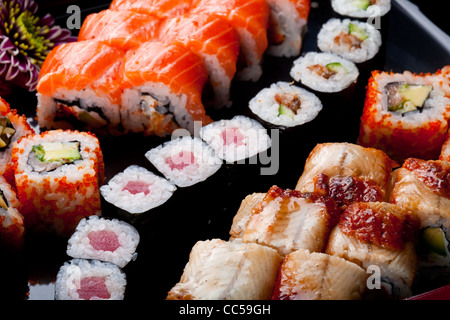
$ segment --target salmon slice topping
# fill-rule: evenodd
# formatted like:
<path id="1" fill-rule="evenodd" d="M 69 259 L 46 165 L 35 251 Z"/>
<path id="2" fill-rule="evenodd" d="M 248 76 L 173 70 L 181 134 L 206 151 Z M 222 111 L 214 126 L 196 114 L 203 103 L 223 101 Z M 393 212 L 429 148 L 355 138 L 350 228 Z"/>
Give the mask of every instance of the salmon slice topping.
<path id="1" fill-rule="evenodd" d="M 120 244 L 117 236 L 115 232 L 106 230 L 102 230 L 98 231 L 91 231 L 88 235 L 88 237 L 90 241 L 91 246 L 96 250 L 108 251 L 113 252 L 119 248 Z"/>
<path id="2" fill-rule="evenodd" d="M 86 277 L 81 279 L 80 283 L 80 287 L 77 292 L 80 298 L 84 300 L 89 300 L 93 298 L 108 299 L 110 298 L 110 294 L 106 286 L 105 279 L 102 277 L 98 277 L 92 276 L 94 277 Z"/>

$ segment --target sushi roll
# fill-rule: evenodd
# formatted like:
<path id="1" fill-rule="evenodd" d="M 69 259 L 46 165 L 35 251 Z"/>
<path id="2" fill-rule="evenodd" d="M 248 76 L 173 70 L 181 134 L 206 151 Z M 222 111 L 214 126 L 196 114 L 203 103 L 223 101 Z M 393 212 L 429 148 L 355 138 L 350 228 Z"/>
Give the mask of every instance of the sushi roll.
<path id="1" fill-rule="evenodd" d="M 313 252 L 322 252 L 326 246 L 329 233 L 339 218 L 339 210 L 332 198 L 311 193 L 305 194 L 288 189 L 284 190 L 274 185 L 259 203 L 252 208 L 246 207 L 247 211 L 241 209 L 233 220 L 233 224 L 230 230 L 230 234 L 234 240 L 238 238 L 244 243 L 256 243 L 275 248 L 282 257 L 298 249 L 304 249 Z"/>
<path id="2" fill-rule="evenodd" d="M 269 6 L 266 0 L 193 0 L 192 5 L 191 12 L 207 15 L 214 14 L 219 16 L 230 23 L 239 34 L 240 42 L 240 51 L 241 57 L 238 61 L 237 79 L 244 81 L 257 81 L 262 75 L 262 65 L 263 56 L 268 46 L 267 32 L 269 20 L 270 10 Z"/>
<path id="3" fill-rule="evenodd" d="M 179 187 L 188 187 L 205 180 L 219 170 L 222 164 L 222 160 L 214 154 L 213 149 L 199 138 L 187 136 L 172 140 L 148 151 L 145 155 L 148 160 L 170 181 Z"/>
<path id="4" fill-rule="evenodd" d="M 317 44 L 319 49 L 324 52 L 331 52 L 356 63 L 361 63 L 371 59 L 377 54 L 382 43 L 381 33 L 368 23 L 347 19 L 342 20 L 334 18 L 323 24 L 317 38 Z"/>
<path id="5" fill-rule="evenodd" d="M 110 46 L 125 50 L 133 49 L 139 46 L 142 42 L 154 40 L 158 35 L 160 20 L 156 17 L 151 15 L 138 13 L 133 11 L 125 10 L 117 11 L 108 9 L 87 16 L 82 25 L 78 35 L 78 41 L 90 40 L 94 39 Z"/>
<path id="6" fill-rule="evenodd" d="M 54 130 L 44 132 L 38 135 L 30 135 L 21 139 L 13 149 L 12 158 L 17 195 L 22 207 L 21 211 L 25 219 L 25 223 L 36 230 L 52 231 L 61 236 L 70 236 L 81 219 L 88 216 L 101 214 L 101 205 L 99 187 L 103 182 L 104 176 L 103 154 L 100 148 L 98 139 L 90 133 L 66 130 Z"/>
<path id="7" fill-rule="evenodd" d="M 195 121 L 204 126 L 212 121 L 206 114 L 201 100 L 203 88 L 208 78 L 208 74 L 202 59 L 181 44 L 165 44 L 158 41 L 144 42 L 137 50 L 128 51 L 123 61 L 123 92 L 121 96 L 121 108 L 120 113 L 123 126 L 127 132 L 140 132 L 147 134 L 167 135 L 177 128 L 182 127 L 193 133 Z"/>
<path id="8" fill-rule="evenodd" d="M 381 149 L 396 161 L 401 162 L 405 159 L 411 157 L 426 159 L 437 159 L 447 135 L 450 99 L 449 95 L 448 80 L 439 72 L 432 74 L 415 74 L 408 71 L 400 73 L 373 71 L 367 87 L 365 102 L 361 119 L 358 143 L 363 146 Z"/>
<path id="9" fill-rule="evenodd" d="M 311 121 L 318 115 L 322 108 L 322 103 L 316 95 L 304 89 L 294 85 L 281 81 L 271 85 L 269 88 L 264 88 L 254 97 L 249 102 L 249 109 L 261 119 L 275 126 L 282 127 L 291 127 L 298 126 Z"/>
<path id="10" fill-rule="evenodd" d="M 390 202 L 415 213 L 418 217 L 420 221 L 420 232 L 418 252 L 419 256 L 419 270 L 423 277 L 429 280 L 438 278 L 444 275 L 450 275 L 450 253 L 449 249 L 450 233 L 450 191 L 448 187 L 448 183 L 450 175 L 450 165 L 447 161 L 433 160 L 426 160 L 411 158 L 407 158 L 400 169 L 394 171 L 394 182 Z"/>
<path id="11" fill-rule="evenodd" d="M 213 148 L 217 156 L 228 163 L 232 163 L 250 158 L 270 148 L 271 144 L 271 140 L 265 128 L 257 121 L 244 116 L 239 115 L 230 119 L 226 119 L 214 122 L 200 129 L 200 137 Z"/>
<path id="12" fill-rule="evenodd" d="M 119 71 L 124 57 L 124 51 L 94 40 L 86 40 L 57 46 L 50 52 L 41 68 L 37 89 L 38 106 L 36 114 L 39 126 L 45 129 L 75 129 L 94 132 L 98 134 L 121 134 L 120 96 L 121 90 Z"/>
<path id="13" fill-rule="evenodd" d="M 331 5 L 334 11 L 341 15 L 355 18 L 359 18 L 380 17 L 386 15 L 390 11 L 391 7 L 391 0 L 332 0 Z"/>
<path id="14" fill-rule="evenodd" d="M 356 82 L 359 74 L 358 69 L 354 63 L 337 55 L 330 53 L 324 53 L 308 52 L 303 56 L 294 61 L 290 74 L 292 78 L 306 86 L 316 91 L 330 93 L 335 92 L 339 92 L 347 88 L 352 84 Z"/>
<path id="15" fill-rule="evenodd" d="M 20 205 L 15 192 L 2 176 L 0 174 L 0 245 L 10 248 L 21 248 L 24 241 L 24 234 L 25 230 L 23 217 L 20 212 Z"/>
<path id="16" fill-rule="evenodd" d="M 227 21 L 213 14 L 190 13 L 165 20 L 162 24 L 159 34 L 159 40 L 166 43 L 178 42 L 182 43 L 196 54 L 204 61 L 209 77 L 208 85 L 212 88 L 212 93 L 205 98 L 207 105 L 216 108 L 231 107 L 230 94 L 231 82 L 235 76 L 238 57 L 240 49 L 240 42 L 239 35 L 231 24 Z M 220 29 L 220 33 L 216 32 Z"/>
<path id="17" fill-rule="evenodd" d="M 66 263 L 58 270 L 55 286 L 55 300 L 123 300 L 126 287 L 126 277 L 119 267 L 111 263 L 103 262 L 96 260 L 74 259 Z"/>
<path id="18" fill-rule="evenodd" d="M 295 57 L 299 55 L 302 45 L 303 37 L 306 32 L 308 17 L 310 9 L 310 0 L 268 0 L 270 11 L 268 35 L 269 47 L 268 45 L 267 53 L 274 56 Z"/>
<path id="19" fill-rule="evenodd" d="M 329 255 L 322 253 L 311 252 L 300 249 L 287 255 L 283 260 L 280 269 L 276 286 L 273 294 L 272 299 L 277 300 L 359 300 L 363 298 L 366 287 L 367 274 L 364 269 L 356 264 L 339 257 Z"/>
<path id="20" fill-rule="evenodd" d="M 396 205 L 384 202 L 358 202 L 350 205 L 342 214 L 338 224 L 331 232 L 326 251 L 327 254 L 343 258 L 357 264 L 365 269 L 376 265 L 379 269 L 379 289 L 389 297 L 396 298 L 405 298 L 411 295 L 411 288 L 415 278 L 417 261 L 415 245 L 416 245 L 419 222 L 415 214 Z"/>
<path id="21" fill-rule="evenodd" d="M 14 183 L 11 170 L 11 159 L 12 149 L 20 138 L 29 134 L 33 134 L 35 133 L 27 121 L 26 117 L 18 114 L 16 109 L 11 109 L 8 103 L 0 97 L 0 175 L 4 175 L 7 180 L 10 184 Z"/>
<path id="22" fill-rule="evenodd" d="M 174 184 L 142 167 L 136 165 L 132 165 L 120 172 L 108 181 L 108 183 L 100 187 L 101 194 L 106 201 L 114 206 L 127 215 L 132 216 L 137 216 L 152 209 L 160 206 L 168 200 L 176 189 Z"/>
<path id="23" fill-rule="evenodd" d="M 119 11 L 124 11 L 129 10 L 137 13 L 153 15 L 160 19 L 168 18 L 179 15 L 187 13 L 190 9 L 191 5 L 191 0 L 175 0 L 177 1 L 169 0 L 113 0 L 110 5 L 109 9 Z"/>
<path id="24" fill-rule="evenodd" d="M 228 242 L 218 239 L 199 241 L 193 246 L 189 256 L 189 261 L 186 265 L 180 280 L 169 292 L 167 296 L 167 300 L 266 300 L 270 299 L 277 275 L 278 269 L 282 259 L 275 249 L 253 243 L 249 244 L 234 242 Z"/>
<path id="25" fill-rule="evenodd" d="M 331 196 L 341 208 L 347 206 L 354 202 L 383 201 L 388 201 L 390 192 L 391 178 L 391 170 L 399 165 L 393 161 L 383 152 L 379 150 L 371 148 L 365 148 L 355 144 L 345 143 L 325 143 L 316 145 L 309 155 L 305 163 L 303 172 L 298 181 L 295 189 L 301 192 L 316 192 Z"/>
<path id="26" fill-rule="evenodd" d="M 77 226 L 74 232 L 68 241 L 67 253 L 71 258 L 94 259 L 113 263 L 122 268 L 126 266 L 130 261 L 136 257 L 136 249 L 139 243 L 140 237 L 138 231 L 131 225 L 123 221 L 112 219 L 99 218 L 98 216 L 90 216 L 92 217 L 82 219 Z"/>

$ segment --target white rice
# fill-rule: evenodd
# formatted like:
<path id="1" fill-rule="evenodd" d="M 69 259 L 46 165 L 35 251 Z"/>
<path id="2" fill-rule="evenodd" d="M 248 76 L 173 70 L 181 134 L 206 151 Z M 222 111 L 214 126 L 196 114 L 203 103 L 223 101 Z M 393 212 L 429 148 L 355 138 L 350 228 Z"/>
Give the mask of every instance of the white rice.
<path id="1" fill-rule="evenodd" d="M 308 52 L 303 56 L 294 61 L 293 67 L 290 72 L 291 77 L 312 89 L 321 92 L 338 92 L 348 87 L 353 83 L 355 83 L 359 74 L 358 69 L 354 63 L 337 55 L 330 53 L 324 53 Z M 325 66 L 330 63 L 339 63 L 344 67 L 345 71 L 340 70 L 339 72 L 328 79 L 326 79 L 308 68 L 309 66 L 318 65 Z"/>
<path id="2" fill-rule="evenodd" d="M 271 140 L 267 133 L 266 129 L 257 121 L 247 117 L 238 115 L 229 120 L 222 120 L 214 122 L 201 128 L 200 133 L 200 137 L 213 148 L 217 156 L 229 163 L 231 163 L 249 158 L 270 148 L 271 144 Z M 224 131 L 228 129 L 237 129 L 243 137 L 242 144 L 231 143 L 227 145 L 224 144 L 224 134 L 226 138 L 228 135 Z"/>
<path id="3" fill-rule="evenodd" d="M 316 95 L 304 89 L 286 82 L 278 82 L 273 84 L 268 88 L 263 89 L 253 98 L 249 101 L 249 107 L 253 113 L 254 113 L 263 120 L 275 125 L 282 126 L 291 127 L 303 124 L 314 119 L 322 109 L 322 103 Z M 279 114 L 280 103 L 275 100 L 275 94 L 281 94 L 285 93 L 297 95 L 301 103 L 300 107 L 294 116 L 293 119 L 287 115 Z"/>
<path id="4" fill-rule="evenodd" d="M 131 225 L 125 222 L 114 219 L 111 220 L 97 217 L 99 216 L 90 216 L 92 217 L 82 219 L 76 228 L 75 232 L 68 241 L 67 254 L 73 258 L 94 259 L 113 263 L 122 268 L 126 266 L 135 256 L 136 249 L 139 243 L 140 237 L 138 231 Z M 89 236 L 90 232 L 101 231 L 105 230 L 114 232 L 120 245 L 118 248 L 113 251 L 97 250 L 92 246 Z"/>
<path id="5" fill-rule="evenodd" d="M 170 181 L 180 187 L 184 187 L 191 186 L 197 183 L 205 180 L 219 170 L 222 164 L 222 160 L 214 154 L 214 150 L 208 145 L 200 139 L 195 137 L 186 136 L 165 143 L 148 151 L 145 155 L 148 160 Z M 183 156 L 189 155 L 191 153 L 195 162 L 184 166 L 183 162 Z M 181 165 L 185 167 L 177 168 L 172 169 L 168 161 L 170 161 L 175 165 Z"/>
<path id="6" fill-rule="evenodd" d="M 332 18 L 322 26 L 317 38 L 318 42 L 317 43 L 320 50 L 324 52 L 330 52 L 339 55 L 356 63 L 360 63 L 368 60 L 374 57 L 378 52 L 382 42 L 381 33 L 368 23 L 347 19 L 343 20 Z M 363 29 L 369 37 L 363 40 L 360 47 L 341 45 L 336 44 L 335 39 L 340 33 L 349 34 L 349 24 L 351 23 Z"/>
<path id="7" fill-rule="evenodd" d="M 136 165 L 132 165 L 116 175 L 106 184 L 101 187 L 100 191 L 105 200 L 111 203 L 117 207 L 132 214 L 139 214 L 145 212 L 161 205 L 168 200 L 176 189 L 175 185 L 163 178 L 158 176 L 144 168 Z M 150 185 L 148 195 L 143 192 L 132 194 L 127 190 L 123 190 L 129 181 L 142 181 Z"/>
<path id="8" fill-rule="evenodd" d="M 101 277 L 105 279 L 105 284 L 110 297 L 108 300 L 123 300 L 126 286 L 126 277 L 119 267 L 113 264 L 96 260 L 91 261 L 80 259 L 74 259 L 69 262 L 66 262 L 60 269 L 57 275 L 55 286 L 55 300 L 82 300 L 78 292 L 80 285 L 82 279 L 88 277 Z M 100 298 L 92 297 L 92 300 L 101 300 Z"/>
<path id="9" fill-rule="evenodd" d="M 342 15 L 357 18 L 361 18 L 378 17 L 383 16 L 390 11 L 391 7 L 391 0 L 376 0 L 376 4 L 370 5 L 365 10 L 354 4 L 358 1 L 352 0 L 331 0 L 331 4 L 334 11 Z"/>

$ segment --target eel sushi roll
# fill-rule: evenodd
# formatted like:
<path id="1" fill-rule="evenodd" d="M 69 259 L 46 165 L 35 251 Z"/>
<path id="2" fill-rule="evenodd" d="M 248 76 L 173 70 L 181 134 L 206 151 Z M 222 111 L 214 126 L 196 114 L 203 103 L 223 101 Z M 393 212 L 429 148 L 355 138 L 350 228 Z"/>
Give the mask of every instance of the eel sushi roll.
<path id="1" fill-rule="evenodd" d="M 192 5 L 191 12 L 206 15 L 215 14 L 228 22 L 232 25 L 239 35 L 240 43 L 240 59 L 238 60 L 237 79 L 244 81 L 256 81 L 262 76 L 262 62 L 264 54 L 268 46 L 267 32 L 269 21 L 270 9 L 266 0 L 193 0 Z"/>
<path id="2" fill-rule="evenodd" d="M 29 125 L 25 116 L 19 115 L 15 109 L 11 109 L 8 103 L 4 99 L 0 98 L 0 175 L 4 175 L 8 182 L 12 184 L 14 183 L 11 170 L 10 171 L 12 150 L 20 138 L 29 134 L 35 134 L 34 130 Z"/>
<path id="3" fill-rule="evenodd" d="M 332 9 L 337 13 L 343 16 L 346 16 L 354 18 L 362 18 L 381 17 L 386 15 L 390 11 L 391 7 L 391 0 L 332 0 L 331 3 Z"/>
<path id="4" fill-rule="evenodd" d="M 322 52 L 323 53 L 309 52 L 303 56 L 294 61 L 293 66 L 290 71 L 290 74 L 293 79 L 316 91 L 330 93 L 339 92 L 347 88 L 357 81 L 359 73 L 358 69 L 352 61 L 341 57 L 335 54 Z"/>
<path id="5" fill-rule="evenodd" d="M 271 140 L 265 128 L 257 121 L 241 115 L 237 115 L 230 119 L 225 119 L 214 122 L 200 129 L 200 137 L 213 148 L 217 156 L 228 163 L 232 163 L 247 159 L 257 155 L 269 149 L 271 145 Z"/>
<path id="6" fill-rule="evenodd" d="M 338 221 L 340 212 L 332 198 L 311 193 L 303 194 L 297 191 L 293 191 L 288 189 L 284 190 L 274 185 L 259 203 L 252 207 L 244 203 L 234 218 L 230 231 L 231 239 L 239 239 L 244 243 L 256 243 L 274 248 L 283 256 L 299 249 L 303 249 L 313 252 L 321 252 L 325 249 L 330 231 Z M 253 200 L 250 198 L 246 198 L 243 202 Z"/>
<path id="7" fill-rule="evenodd" d="M 201 58 L 181 44 L 167 44 L 157 41 L 144 42 L 135 50 L 128 51 L 123 61 L 123 92 L 121 96 L 121 108 L 120 113 L 124 129 L 128 132 L 141 132 L 145 134 L 157 134 L 163 136 L 169 134 L 177 128 L 181 127 L 187 129 L 192 133 L 194 129 L 194 122 L 199 122 L 202 126 L 210 123 L 211 119 L 207 116 L 201 99 L 203 88 L 208 78 L 207 70 Z"/>
<path id="8" fill-rule="evenodd" d="M 298 126 L 311 121 L 317 116 L 322 109 L 322 104 L 319 98 L 314 94 L 304 89 L 286 82 L 278 82 L 273 84 L 268 88 L 264 88 L 254 97 L 250 100 L 249 105 L 250 110 L 262 120 L 274 126 L 285 128 Z"/>
<path id="9" fill-rule="evenodd" d="M 367 87 L 365 102 L 361 119 L 358 143 L 363 146 L 377 148 L 384 151 L 395 160 L 400 162 L 407 158 L 412 157 L 424 159 L 437 159 L 447 135 L 450 99 L 449 95 L 448 80 L 439 72 L 432 74 L 415 74 L 408 71 L 400 73 L 373 71 Z"/>
<path id="10" fill-rule="evenodd" d="M 99 218 L 98 216 L 90 216 L 92 217 L 82 219 L 77 226 L 73 234 L 68 241 L 67 253 L 71 258 L 94 259 L 113 263 L 122 268 L 126 266 L 136 255 L 136 249 L 139 243 L 140 237 L 138 231 L 131 225 L 123 221 L 112 219 Z"/>
<path id="11" fill-rule="evenodd" d="M 62 266 L 58 272 L 55 284 L 55 300 L 123 300 L 126 287 L 126 277 L 119 267 L 111 263 L 103 262 L 96 260 L 73 259 Z"/>
<path id="12" fill-rule="evenodd" d="M 371 271 L 379 269 L 377 273 L 379 288 L 375 288 L 381 290 L 376 296 L 385 296 L 396 298 L 404 298 L 411 295 L 411 290 L 416 272 L 416 245 L 419 222 L 415 214 L 394 204 L 382 202 L 361 202 L 351 204 L 342 214 L 338 224 L 331 232 L 326 251 L 327 254 L 343 258 L 357 264 L 365 269 L 371 268 Z"/>
<path id="13" fill-rule="evenodd" d="M 25 230 L 23 217 L 20 212 L 20 205 L 15 192 L 2 176 L 0 174 L 0 244 L 10 248 L 21 248 L 23 244 Z"/>
<path id="14" fill-rule="evenodd" d="M 372 59 L 378 52 L 382 43 L 381 33 L 371 25 L 367 23 L 348 19 L 341 20 L 334 18 L 323 24 L 317 38 L 317 44 L 319 49 L 324 52 L 331 52 L 356 63 L 361 63 Z"/>
<path id="15" fill-rule="evenodd" d="M 450 190 L 448 186 L 450 175 L 450 163 L 445 161 L 435 160 L 426 160 L 411 158 L 407 158 L 400 169 L 394 171 L 394 183 L 390 199 L 390 202 L 415 213 L 418 217 L 420 221 L 420 232 L 418 252 L 419 258 L 419 271 L 425 279 L 432 280 L 446 275 L 447 281 L 450 274 L 450 253 L 449 249 L 450 233 Z"/>
<path id="16" fill-rule="evenodd" d="M 157 17 L 150 15 L 127 10 L 123 10 L 117 11 L 108 9 L 87 16 L 82 25 L 78 35 L 78 41 L 91 40 L 95 39 L 110 46 L 125 50 L 136 48 L 143 42 L 154 40 L 158 35 L 160 21 Z"/>
<path id="17" fill-rule="evenodd" d="M 267 300 L 271 298 L 276 279 L 279 266 L 283 258 L 274 249 L 253 243 L 249 244 L 236 242 L 228 242 L 218 239 L 199 241 L 193 246 L 189 256 L 189 261 L 186 265 L 180 280 L 169 292 L 167 296 L 167 300 Z"/>
<path id="18" fill-rule="evenodd" d="M 36 114 L 39 126 L 45 129 L 75 129 L 94 132 L 98 134 L 122 134 L 121 126 L 120 103 L 121 86 L 119 72 L 124 55 L 124 51 L 95 40 L 86 40 L 57 46 L 48 55 L 41 68 L 37 88 L 38 105 Z"/>
<path id="19" fill-rule="evenodd" d="M 135 165 L 131 165 L 121 172 L 117 174 L 104 185 L 100 187 L 101 194 L 106 201 L 118 208 L 120 212 L 131 218 L 140 216 L 140 215 L 160 206 L 170 199 L 176 189 L 175 185 L 167 180 L 149 171 L 145 168 Z"/>
<path id="20" fill-rule="evenodd" d="M 310 7 L 310 0 L 268 0 L 270 11 L 268 35 L 269 47 L 268 45 L 267 53 L 274 56 L 295 57 L 299 55 L 302 45 L 303 37 L 307 30 L 307 24 Z"/>
<path id="21" fill-rule="evenodd" d="M 223 160 L 216 156 L 213 149 L 207 144 L 199 138 L 186 136 L 165 143 L 148 151 L 145 155 L 148 160 L 170 181 L 179 187 L 188 187 L 203 181 L 207 179 L 220 169 Z"/>
<path id="22" fill-rule="evenodd" d="M 17 195 L 22 207 L 22 212 L 27 226 L 32 226 L 35 230 L 52 231 L 61 236 L 70 236 L 81 219 L 88 216 L 101 214 L 101 205 L 99 187 L 103 182 L 104 176 L 104 167 L 103 158 L 98 139 L 90 133 L 66 130 L 54 130 L 44 132 L 38 135 L 30 135 L 22 138 L 13 149 L 12 158 Z"/>
<path id="23" fill-rule="evenodd" d="M 372 148 L 365 148 L 355 144 L 345 143 L 324 143 L 317 145 L 311 152 L 306 160 L 303 172 L 298 181 L 295 189 L 301 192 L 317 192 L 323 194 L 328 195 L 334 199 L 340 207 L 345 207 L 354 202 L 384 201 L 388 201 L 390 192 L 391 182 L 391 170 L 399 165 L 393 161 L 382 151 Z"/>
<path id="24" fill-rule="evenodd" d="M 285 256 L 281 265 L 276 286 L 273 294 L 272 299 L 277 300 L 359 300 L 363 298 L 366 287 L 367 274 L 364 269 L 356 264 L 339 257 L 329 255 L 322 253 L 311 252 L 300 249 Z"/>

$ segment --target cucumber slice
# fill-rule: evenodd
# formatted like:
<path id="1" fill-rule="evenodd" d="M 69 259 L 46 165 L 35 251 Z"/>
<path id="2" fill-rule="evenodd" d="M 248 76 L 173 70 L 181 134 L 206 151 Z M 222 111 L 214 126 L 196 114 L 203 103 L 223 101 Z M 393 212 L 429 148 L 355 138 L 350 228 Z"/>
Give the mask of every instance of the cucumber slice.
<path id="1" fill-rule="evenodd" d="M 370 0 L 353 0 L 352 3 L 354 6 L 363 10 L 367 10 L 367 9 L 370 5 Z"/>
<path id="2" fill-rule="evenodd" d="M 447 241 L 445 237 L 445 235 L 442 229 L 437 227 L 432 227 L 424 229 L 422 234 L 422 238 L 427 247 L 430 251 L 442 256 L 447 256 Z"/>
<path id="3" fill-rule="evenodd" d="M 357 25 L 350 22 L 348 28 L 348 32 L 363 41 L 369 37 L 365 29 Z"/>
<path id="4" fill-rule="evenodd" d="M 337 62 L 331 62 L 333 63 L 328 63 L 326 66 L 328 69 L 337 73 L 342 72 L 347 72 L 347 70 L 343 67 L 341 63 Z"/>
<path id="5" fill-rule="evenodd" d="M 282 104 L 280 104 L 278 112 L 278 116 L 285 115 L 294 120 L 295 114 L 291 109 L 287 107 Z"/>

